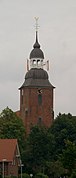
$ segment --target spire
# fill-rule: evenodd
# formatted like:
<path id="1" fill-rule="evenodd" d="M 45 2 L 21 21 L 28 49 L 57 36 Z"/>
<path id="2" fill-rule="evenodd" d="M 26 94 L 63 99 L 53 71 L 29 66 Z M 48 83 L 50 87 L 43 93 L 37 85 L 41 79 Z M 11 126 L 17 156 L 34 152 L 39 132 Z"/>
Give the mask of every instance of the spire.
<path id="1" fill-rule="evenodd" d="M 40 48 L 40 45 L 38 41 L 38 29 L 39 25 L 38 24 L 38 19 L 40 18 L 36 17 L 35 18 L 35 45 L 34 43 L 33 48 L 30 54 L 30 58 L 32 62 L 31 63 L 31 69 L 33 66 L 37 67 L 38 66 L 38 62 L 41 61 L 40 64 L 41 67 L 43 62 L 44 57 L 44 53 L 43 52 Z M 32 63 L 36 63 L 36 65 L 35 65 Z"/>
<path id="2" fill-rule="evenodd" d="M 35 48 L 40 48 L 40 44 L 38 42 L 38 27 L 39 29 L 38 21 L 39 17 L 35 17 L 36 23 L 35 22 L 36 34 L 36 41 L 34 45 L 32 46 Z"/>

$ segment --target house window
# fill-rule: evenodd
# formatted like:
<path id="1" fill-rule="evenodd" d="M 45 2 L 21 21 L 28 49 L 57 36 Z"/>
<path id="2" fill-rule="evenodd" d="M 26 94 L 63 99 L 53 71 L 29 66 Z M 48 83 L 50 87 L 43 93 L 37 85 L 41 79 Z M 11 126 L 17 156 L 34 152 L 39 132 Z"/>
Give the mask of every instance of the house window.
<path id="1" fill-rule="evenodd" d="M 15 166 L 16 162 L 15 163 L 15 158 L 13 161 L 13 165 Z"/>

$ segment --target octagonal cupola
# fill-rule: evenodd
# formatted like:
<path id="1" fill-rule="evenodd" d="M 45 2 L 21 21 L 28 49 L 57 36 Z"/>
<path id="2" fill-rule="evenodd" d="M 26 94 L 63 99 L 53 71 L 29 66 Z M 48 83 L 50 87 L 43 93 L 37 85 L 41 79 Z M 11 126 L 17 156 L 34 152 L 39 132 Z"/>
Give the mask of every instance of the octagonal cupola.
<path id="1" fill-rule="evenodd" d="M 40 48 L 40 45 L 38 41 L 38 29 L 37 18 L 36 21 L 36 31 L 35 44 L 34 43 L 33 48 L 31 52 L 30 53 L 29 60 L 30 58 L 30 68 L 43 68 L 44 52 L 43 54 L 43 52 Z"/>

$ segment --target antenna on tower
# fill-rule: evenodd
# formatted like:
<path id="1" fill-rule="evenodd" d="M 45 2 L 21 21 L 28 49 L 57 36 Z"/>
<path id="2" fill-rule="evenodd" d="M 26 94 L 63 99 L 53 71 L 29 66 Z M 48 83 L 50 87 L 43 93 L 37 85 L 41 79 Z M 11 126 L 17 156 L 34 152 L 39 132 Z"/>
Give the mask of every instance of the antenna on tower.
<path id="1" fill-rule="evenodd" d="M 29 71 L 29 60 L 27 58 L 27 71 Z"/>

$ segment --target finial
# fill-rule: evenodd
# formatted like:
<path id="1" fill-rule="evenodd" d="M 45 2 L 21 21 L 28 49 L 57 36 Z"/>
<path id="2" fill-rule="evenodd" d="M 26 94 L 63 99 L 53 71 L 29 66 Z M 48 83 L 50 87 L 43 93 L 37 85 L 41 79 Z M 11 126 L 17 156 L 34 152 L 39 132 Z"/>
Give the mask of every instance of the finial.
<path id="1" fill-rule="evenodd" d="M 35 17 L 35 21 L 36 21 L 35 25 L 36 31 L 37 32 L 39 27 L 38 22 L 39 17 Z"/>
<path id="2" fill-rule="evenodd" d="M 35 25 L 36 31 L 36 41 L 34 45 L 32 46 L 35 48 L 40 48 L 40 44 L 38 42 L 38 26 L 39 28 L 38 21 L 39 17 L 35 17 L 35 21 L 36 21 Z"/>

